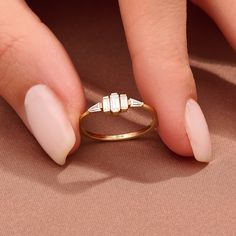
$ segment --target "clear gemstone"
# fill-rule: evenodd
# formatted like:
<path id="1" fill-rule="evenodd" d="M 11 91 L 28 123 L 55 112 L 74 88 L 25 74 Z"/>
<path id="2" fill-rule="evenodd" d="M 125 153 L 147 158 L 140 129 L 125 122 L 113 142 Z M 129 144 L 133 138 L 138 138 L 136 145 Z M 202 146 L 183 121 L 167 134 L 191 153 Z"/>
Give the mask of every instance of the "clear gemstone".
<path id="1" fill-rule="evenodd" d="M 100 102 L 94 105 L 87 110 L 90 112 L 100 112 L 101 110 L 102 105 Z"/>
<path id="2" fill-rule="evenodd" d="M 137 100 L 130 98 L 129 101 L 130 107 L 142 107 L 143 106 L 143 102 L 141 102 Z"/>
<path id="3" fill-rule="evenodd" d="M 112 93 L 110 96 L 110 107 L 112 112 L 116 113 L 120 111 L 120 102 L 119 95 L 116 93 Z"/>
<path id="4" fill-rule="evenodd" d="M 102 100 L 103 108 L 104 113 L 105 112 L 109 112 L 110 110 L 110 101 L 109 96 L 105 96 L 104 98 L 103 96 L 103 102 Z"/>
<path id="5" fill-rule="evenodd" d="M 128 108 L 128 99 L 126 94 L 121 94 L 120 97 L 120 102 L 121 110 L 127 110 Z"/>

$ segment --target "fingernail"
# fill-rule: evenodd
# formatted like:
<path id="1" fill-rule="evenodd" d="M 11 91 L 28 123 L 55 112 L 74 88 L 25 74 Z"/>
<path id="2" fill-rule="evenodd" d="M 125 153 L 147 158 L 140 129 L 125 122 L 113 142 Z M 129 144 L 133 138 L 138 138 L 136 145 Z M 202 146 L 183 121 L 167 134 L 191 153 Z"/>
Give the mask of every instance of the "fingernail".
<path id="1" fill-rule="evenodd" d="M 25 97 L 24 104 L 27 118 L 31 129 L 33 134 L 41 146 L 46 152 L 57 164 L 62 165 L 64 164 L 67 156 L 70 151 L 74 145 L 76 140 L 75 134 L 62 104 L 58 97 L 54 93 L 50 88 L 45 85 L 40 84 L 34 86 L 29 89 Z"/>
<path id="2" fill-rule="evenodd" d="M 200 107 L 196 101 L 192 99 L 189 99 L 186 104 L 185 115 L 185 125 L 187 134 L 190 141 L 193 152 L 194 155 L 197 160 L 201 162 L 207 162 L 211 161 L 212 157 L 211 144 L 210 136 L 207 123 L 203 113 Z"/>

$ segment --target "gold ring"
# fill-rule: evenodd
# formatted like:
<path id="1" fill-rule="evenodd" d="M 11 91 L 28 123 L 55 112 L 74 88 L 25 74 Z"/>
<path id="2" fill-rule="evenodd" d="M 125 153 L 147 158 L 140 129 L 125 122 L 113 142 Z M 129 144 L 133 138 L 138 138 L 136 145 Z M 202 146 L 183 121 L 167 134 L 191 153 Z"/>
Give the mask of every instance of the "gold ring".
<path id="1" fill-rule="evenodd" d="M 142 102 L 132 98 L 128 98 L 126 94 L 111 93 L 111 95 L 103 97 L 102 102 L 99 102 L 92 106 L 85 112 L 81 115 L 80 120 L 80 128 L 83 134 L 93 139 L 104 141 L 116 141 L 133 139 L 145 134 L 150 131 L 156 126 L 157 122 L 157 118 L 155 110 L 150 106 Z M 141 108 L 149 112 L 152 116 L 152 120 L 150 124 L 136 131 L 131 132 L 127 133 L 117 134 L 101 134 L 92 132 L 87 130 L 83 127 L 83 123 L 84 119 L 93 113 L 100 112 L 108 113 L 114 115 L 127 111 L 130 108 Z"/>

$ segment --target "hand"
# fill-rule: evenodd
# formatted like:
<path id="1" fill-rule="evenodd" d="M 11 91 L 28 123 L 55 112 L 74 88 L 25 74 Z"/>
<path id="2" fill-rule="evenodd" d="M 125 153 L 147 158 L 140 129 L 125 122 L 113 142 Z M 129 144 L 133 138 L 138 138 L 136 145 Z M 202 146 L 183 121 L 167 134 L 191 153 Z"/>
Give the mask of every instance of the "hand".
<path id="1" fill-rule="evenodd" d="M 61 165 L 65 163 L 67 155 L 78 148 L 80 143 L 79 124 L 79 118 L 85 108 L 85 98 L 79 77 L 62 45 L 51 32 L 28 7 L 23 0 L 0 0 L 0 94 L 14 109 L 43 148 L 54 161 Z M 187 156 L 194 155 L 197 160 L 207 162 L 211 160 L 211 146 L 208 128 L 203 114 L 196 100 L 197 96 L 193 76 L 189 65 L 186 42 L 186 0 L 120 0 L 119 2 L 132 61 L 135 78 L 138 88 L 146 103 L 150 104 L 157 110 L 159 121 L 159 133 L 162 139 L 169 148 L 180 155 Z M 236 48 L 236 25 L 229 22 L 234 22 L 236 2 L 232 0 L 223 1 L 219 0 L 197 0 L 193 1 L 206 11 L 215 21 L 221 29 L 233 47 Z"/>

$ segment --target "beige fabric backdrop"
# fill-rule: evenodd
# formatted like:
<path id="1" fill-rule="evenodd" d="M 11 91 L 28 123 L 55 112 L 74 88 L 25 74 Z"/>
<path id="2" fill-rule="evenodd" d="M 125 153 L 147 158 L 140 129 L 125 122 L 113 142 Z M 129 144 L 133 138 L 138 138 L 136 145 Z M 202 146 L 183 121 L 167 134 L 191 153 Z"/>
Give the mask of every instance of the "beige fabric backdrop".
<path id="1" fill-rule="evenodd" d="M 183 158 L 174 154 L 165 147 L 155 133 L 138 140 L 116 143 L 99 143 L 84 139 L 79 151 L 69 159 L 66 167 L 59 167 L 48 158 L 14 112 L 4 101 L 0 101 L 0 235 L 201 235 L 236 235 L 236 80 L 236 56 L 214 24 L 205 14 L 191 5 L 189 9 L 189 47 L 193 69 L 196 78 L 199 95 L 199 100 L 208 120 L 213 144 L 214 161 L 209 165 L 198 163 L 192 158 Z M 31 1 L 33 8 L 63 42 L 80 74 L 86 89 L 86 95 L 90 94 L 92 102 L 111 91 L 126 92 L 129 96 L 139 98 L 138 92 L 132 79 L 131 65 L 117 4 L 112 1 L 98 1 L 96 6 L 93 1 L 46 1 Z"/>

